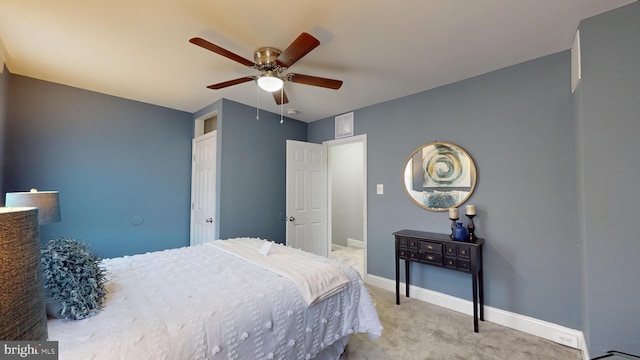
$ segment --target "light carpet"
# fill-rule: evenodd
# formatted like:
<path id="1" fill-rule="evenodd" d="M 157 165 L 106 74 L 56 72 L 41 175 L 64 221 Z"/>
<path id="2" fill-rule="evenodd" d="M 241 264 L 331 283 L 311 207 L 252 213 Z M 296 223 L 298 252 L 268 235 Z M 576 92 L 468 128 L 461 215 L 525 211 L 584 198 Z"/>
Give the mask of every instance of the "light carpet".
<path id="1" fill-rule="evenodd" d="M 411 298 L 401 297 L 401 305 L 395 305 L 395 293 L 371 286 L 367 286 L 374 301 L 384 329 L 381 337 L 373 341 L 365 334 L 351 335 L 348 349 L 342 358 L 346 360 L 426 359 L 445 360 L 549 360 L 557 359 L 570 360 L 582 360 L 581 351 L 541 338 L 485 321 L 479 323 L 479 333 L 473 333 L 473 320 L 471 316 Z"/>
<path id="2" fill-rule="evenodd" d="M 342 247 L 332 251 L 332 258 L 345 264 L 349 265 L 357 270 L 362 278 L 364 273 L 364 248 L 348 247 Z"/>

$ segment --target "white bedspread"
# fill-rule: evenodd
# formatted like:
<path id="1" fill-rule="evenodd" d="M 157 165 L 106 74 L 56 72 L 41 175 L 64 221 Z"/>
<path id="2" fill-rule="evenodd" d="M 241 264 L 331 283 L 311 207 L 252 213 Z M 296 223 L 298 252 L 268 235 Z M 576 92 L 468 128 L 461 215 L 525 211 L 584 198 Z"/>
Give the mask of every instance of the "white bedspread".
<path id="1" fill-rule="evenodd" d="M 303 297 L 308 306 L 327 298 L 348 286 L 349 280 L 341 269 L 334 263 L 328 262 L 297 249 L 278 244 L 272 243 L 267 255 L 262 255 L 260 251 L 266 241 L 258 239 L 246 238 L 240 238 L 233 241 L 221 240 L 212 241 L 207 244 L 221 249 L 233 255 L 278 274 L 293 281 Z"/>
<path id="2" fill-rule="evenodd" d="M 367 332 L 374 338 L 380 335 L 382 329 L 373 304 L 356 271 L 345 265 L 337 264 L 351 282 L 347 288 L 312 306 L 307 306 L 303 297 L 292 281 L 227 253 L 209 244 L 102 261 L 109 272 L 108 293 L 104 309 L 94 317 L 76 321 L 49 320 L 49 339 L 59 341 L 60 360 L 117 359 L 310 359 L 335 341 L 355 332 Z M 318 261 L 333 262 L 317 256 Z"/>

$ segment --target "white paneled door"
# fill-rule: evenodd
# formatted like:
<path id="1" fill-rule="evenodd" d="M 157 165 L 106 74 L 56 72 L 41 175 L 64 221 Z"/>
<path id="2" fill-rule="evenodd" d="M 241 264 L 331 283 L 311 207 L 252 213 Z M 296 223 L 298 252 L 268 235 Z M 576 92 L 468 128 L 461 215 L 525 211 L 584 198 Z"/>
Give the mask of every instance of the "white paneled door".
<path id="1" fill-rule="evenodd" d="M 287 140 L 286 171 L 286 192 L 287 196 L 286 203 L 286 241 L 287 245 L 327 257 L 329 249 L 327 207 L 328 192 L 327 187 L 327 152 L 326 145 Z"/>
<path id="2" fill-rule="evenodd" d="M 216 158 L 217 130 L 193 139 L 192 144 L 192 178 L 191 201 L 191 214 L 190 245 L 197 245 L 207 241 L 215 239 L 216 227 Z"/>

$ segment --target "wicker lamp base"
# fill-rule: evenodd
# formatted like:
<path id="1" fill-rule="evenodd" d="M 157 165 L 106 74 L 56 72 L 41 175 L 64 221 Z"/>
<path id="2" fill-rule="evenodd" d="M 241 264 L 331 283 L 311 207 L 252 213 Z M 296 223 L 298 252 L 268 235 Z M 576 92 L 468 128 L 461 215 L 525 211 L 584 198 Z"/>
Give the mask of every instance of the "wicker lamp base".
<path id="1" fill-rule="evenodd" d="M 40 255 L 40 247 L 38 223 L 38 208 L 13 207 L 11 208 L 0 208 L 0 340 L 7 341 L 24 341 L 47 340 L 48 335 L 43 282 Z"/>

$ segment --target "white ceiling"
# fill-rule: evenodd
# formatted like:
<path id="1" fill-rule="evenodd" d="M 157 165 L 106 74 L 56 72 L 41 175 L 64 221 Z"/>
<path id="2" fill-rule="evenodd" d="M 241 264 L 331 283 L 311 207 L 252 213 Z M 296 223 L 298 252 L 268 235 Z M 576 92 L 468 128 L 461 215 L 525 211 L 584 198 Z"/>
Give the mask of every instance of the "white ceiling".
<path id="1" fill-rule="evenodd" d="M 191 37 L 199 36 L 252 61 L 255 48 L 272 46 L 284 50 L 301 32 L 309 32 L 321 41 L 319 46 L 291 67 L 291 72 L 344 80 L 344 85 L 338 91 L 287 82 L 285 88 L 290 102 L 283 107 L 286 116 L 309 122 L 433 88 L 570 48 L 580 20 L 629 3 L 635 0 L 351 0 L 273 0 L 0 0 L 0 50 L 11 73 L 22 75 L 194 113 L 222 97 L 252 106 L 258 104 L 256 83 L 249 82 L 220 90 L 206 89 L 207 85 L 258 73 L 254 70 L 187 42 Z M 277 113 L 281 112 L 271 94 L 262 92 L 258 107 Z M 298 109 L 298 115 L 287 115 L 287 109 Z"/>

